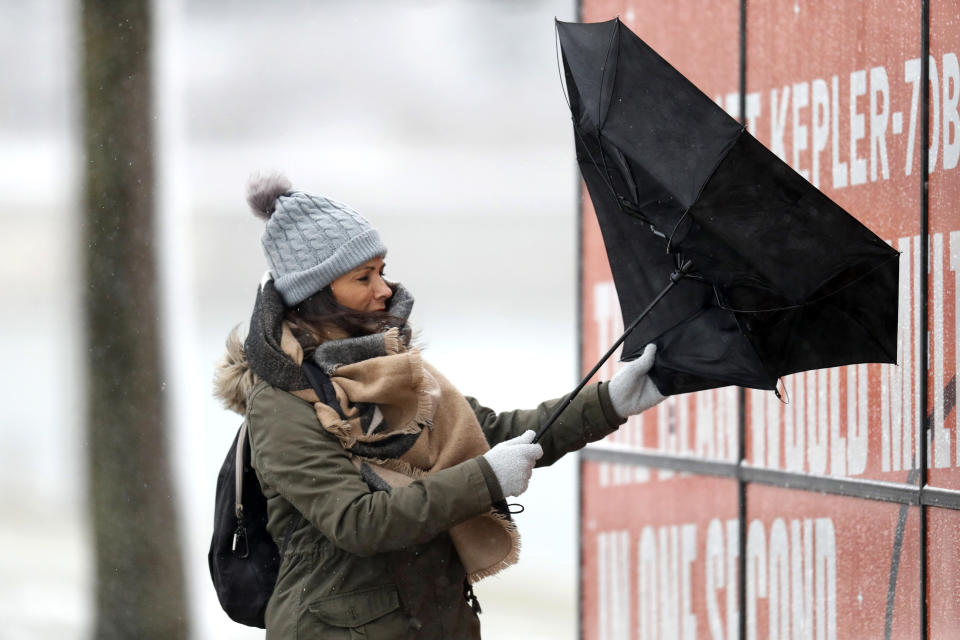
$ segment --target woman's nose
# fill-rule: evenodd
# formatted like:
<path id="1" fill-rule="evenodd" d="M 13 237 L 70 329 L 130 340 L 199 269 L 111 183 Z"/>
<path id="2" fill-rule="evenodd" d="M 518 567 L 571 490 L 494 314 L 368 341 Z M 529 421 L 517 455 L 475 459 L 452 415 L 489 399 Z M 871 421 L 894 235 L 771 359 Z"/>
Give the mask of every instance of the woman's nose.
<path id="1" fill-rule="evenodd" d="M 384 300 L 389 299 L 392 295 L 393 292 L 382 277 L 380 277 L 378 283 L 378 288 L 376 294 L 378 298 L 382 298 Z"/>

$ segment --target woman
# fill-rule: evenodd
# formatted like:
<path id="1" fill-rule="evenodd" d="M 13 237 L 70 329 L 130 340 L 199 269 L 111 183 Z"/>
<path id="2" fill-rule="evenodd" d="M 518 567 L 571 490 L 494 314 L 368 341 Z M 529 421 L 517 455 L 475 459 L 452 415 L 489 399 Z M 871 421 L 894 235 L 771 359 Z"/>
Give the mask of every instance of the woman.
<path id="1" fill-rule="evenodd" d="M 497 413 L 462 395 L 411 346 L 407 320 L 414 300 L 402 286 L 384 279 L 385 248 L 376 230 L 357 212 L 328 198 L 292 190 L 286 179 L 276 176 L 250 183 L 247 197 L 255 213 L 266 221 L 262 244 L 270 269 L 259 289 L 244 345 L 233 333 L 228 340 L 228 354 L 217 373 L 217 391 L 228 407 L 245 415 L 255 469 L 268 502 L 268 529 L 284 550 L 279 576 L 266 613 L 267 638 L 359 638 L 450 639 L 480 638 L 478 607 L 471 584 L 516 562 L 520 538 L 503 498 L 524 493 L 535 465 L 550 465 L 560 457 L 614 431 L 629 417 L 663 400 L 647 374 L 653 363 L 655 348 L 650 344 L 640 359 L 623 367 L 610 382 L 585 387 L 538 445 L 532 443 L 535 430 L 559 400 L 544 402 L 536 409 Z M 329 375 L 331 393 L 321 399 L 307 376 L 311 366 Z"/>

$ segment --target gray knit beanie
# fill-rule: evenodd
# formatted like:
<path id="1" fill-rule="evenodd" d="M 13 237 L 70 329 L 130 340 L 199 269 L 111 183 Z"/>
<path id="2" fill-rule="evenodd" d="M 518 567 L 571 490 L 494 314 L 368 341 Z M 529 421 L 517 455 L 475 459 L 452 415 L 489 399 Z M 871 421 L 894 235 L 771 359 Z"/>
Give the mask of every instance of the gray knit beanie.
<path id="1" fill-rule="evenodd" d="M 277 290 L 288 307 L 292 307 L 328 285 L 336 279 L 372 259 L 386 254 L 386 249 L 377 232 L 364 217 L 349 207 L 323 196 L 292 190 L 290 182 L 281 175 L 276 174 L 263 177 L 255 176 L 248 182 L 247 199 L 255 215 L 266 221 L 261 243 Z"/>

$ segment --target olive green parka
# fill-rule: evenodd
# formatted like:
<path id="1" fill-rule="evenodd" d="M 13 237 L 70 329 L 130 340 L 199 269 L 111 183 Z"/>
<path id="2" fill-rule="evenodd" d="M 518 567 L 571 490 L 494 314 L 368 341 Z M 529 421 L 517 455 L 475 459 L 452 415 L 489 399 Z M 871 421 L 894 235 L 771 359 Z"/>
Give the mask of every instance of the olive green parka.
<path id="1" fill-rule="evenodd" d="M 497 479 L 482 455 L 389 491 L 372 491 L 335 437 L 321 427 L 311 404 L 263 381 L 257 381 L 245 398 L 246 417 L 254 465 L 268 503 L 268 530 L 280 546 L 298 510 L 303 517 L 292 534 L 283 557 L 276 586 L 266 612 L 267 640 L 319 639 L 456 640 L 481 638 L 479 620 L 465 597 L 465 572 L 447 531 L 457 523 L 489 510 L 492 503 L 503 498 Z M 541 441 L 545 452 L 537 466 L 550 465 L 563 455 L 612 432 L 624 421 L 613 411 L 605 382 L 585 387 Z M 468 398 L 490 446 L 540 426 L 560 400 L 546 401 L 533 410 L 518 410 L 498 414 Z"/>

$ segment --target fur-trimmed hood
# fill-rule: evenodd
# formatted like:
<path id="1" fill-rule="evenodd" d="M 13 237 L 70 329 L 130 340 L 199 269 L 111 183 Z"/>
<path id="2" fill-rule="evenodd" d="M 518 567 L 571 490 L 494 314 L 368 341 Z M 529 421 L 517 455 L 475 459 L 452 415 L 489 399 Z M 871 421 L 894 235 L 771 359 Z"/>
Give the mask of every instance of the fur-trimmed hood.
<path id="1" fill-rule="evenodd" d="M 244 351 L 243 344 L 244 340 L 240 333 L 239 325 L 228 334 L 225 344 L 226 348 L 223 356 L 216 365 L 214 375 L 214 397 L 220 400 L 224 407 L 241 415 L 246 414 L 247 400 L 252 389 L 259 379 L 255 373 L 251 370 Z"/>

